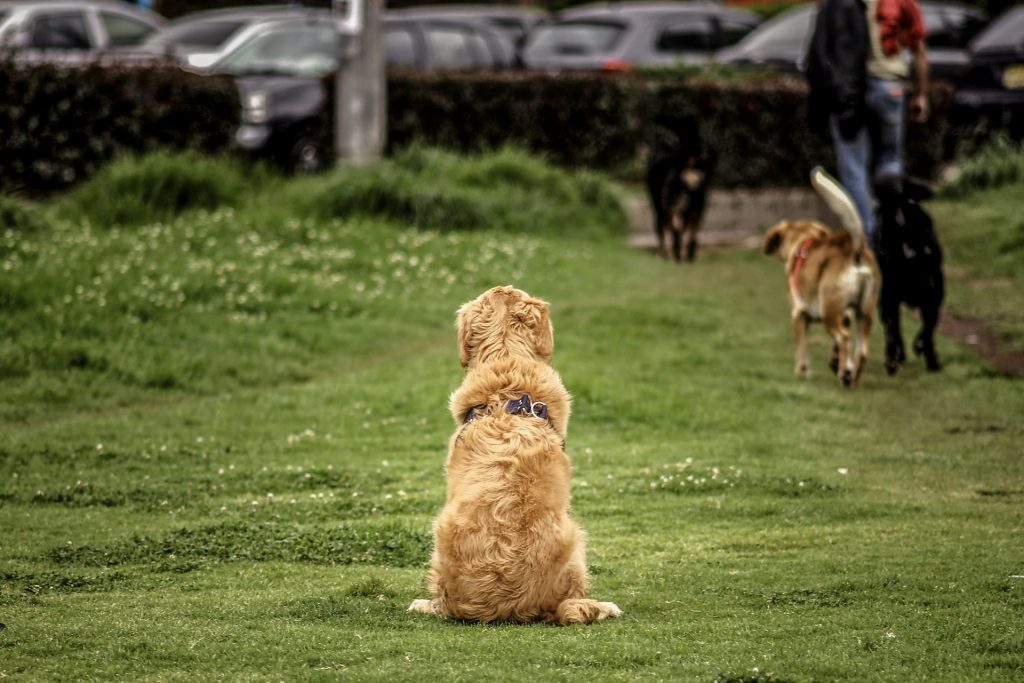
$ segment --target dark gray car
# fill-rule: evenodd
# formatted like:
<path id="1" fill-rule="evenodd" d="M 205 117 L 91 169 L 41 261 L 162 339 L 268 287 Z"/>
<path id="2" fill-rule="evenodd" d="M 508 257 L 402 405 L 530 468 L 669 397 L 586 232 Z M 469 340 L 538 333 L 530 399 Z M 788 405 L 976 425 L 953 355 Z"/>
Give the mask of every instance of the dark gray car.
<path id="1" fill-rule="evenodd" d="M 670 66 L 682 63 L 704 63 L 718 50 L 734 43 L 758 26 L 760 18 L 753 13 L 712 3 L 696 2 L 614 2 L 577 8 L 561 12 L 554 22 L 537 27 L 529 37 L 522 53 L 523 64 L 528 68 L 548 70 L 620 70 L 643 66 Z"/>

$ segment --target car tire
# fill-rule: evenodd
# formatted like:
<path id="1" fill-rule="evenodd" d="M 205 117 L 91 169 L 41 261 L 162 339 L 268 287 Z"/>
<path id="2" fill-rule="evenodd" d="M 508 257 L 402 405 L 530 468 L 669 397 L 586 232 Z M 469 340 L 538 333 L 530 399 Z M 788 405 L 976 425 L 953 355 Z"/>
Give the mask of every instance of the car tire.
<path id="1" fill-rule="evenodd" d="M 296 175 L 307 175 L 321 172 L 327 168 L 328 160 L 328 153 L 322 144 L 309 134 L 303 133 L 298 136 L 291 145 L 285 160 L 286 170 L 290 173 Z"/>

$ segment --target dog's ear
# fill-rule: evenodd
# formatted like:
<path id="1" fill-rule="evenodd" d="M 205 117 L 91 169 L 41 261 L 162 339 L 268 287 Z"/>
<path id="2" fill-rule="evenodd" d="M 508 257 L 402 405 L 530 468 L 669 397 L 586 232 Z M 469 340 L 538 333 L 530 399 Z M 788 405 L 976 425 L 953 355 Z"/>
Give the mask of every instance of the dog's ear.
<path id="1" fill-rule="evenodd" d="M 765 238 L 764 247 L 764 254 L 769 255 L 775 253 L 780 247 L 782 242 L 784 229 L 788 225 L 787 221 L 780 221 L 767 231 Z"/>
<path id="2" fill-rule="evenodd" d="M 477 301 L 471 301 L 462 305 L 458 310 L 456 316 L 456 321 L 457 335 L 461 367 L 467 367 L 472 357 L 472 333 L 474 321 L 476 316 Z"/>
<path id="3" fill-rule="evenodd" d="M 550 361 L 553 351 L 553 329 L 550 319 L 550 305 L 541 299 L 529 298 L 520 301 L 513 305 L 510 312 L 513 323 L 529 330 L 534 346 L 533 350 L 537 358 L 546 361 Z"/>

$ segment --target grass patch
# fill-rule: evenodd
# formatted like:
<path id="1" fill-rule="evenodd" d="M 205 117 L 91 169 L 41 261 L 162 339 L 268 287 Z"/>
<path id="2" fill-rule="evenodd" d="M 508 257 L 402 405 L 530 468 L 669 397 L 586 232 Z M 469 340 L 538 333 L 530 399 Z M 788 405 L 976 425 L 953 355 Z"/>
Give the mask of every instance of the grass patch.
<path id="1" fill-rule="evenodd" d="M 968 348 L 939 339 L 946 370 L 936 376 L 912 361 L 893 379 L 881 368 L 879 329 L 862 388 L 845 392 L 825 368 L 829 345 L 817 328 L 809 340 L 816 375 L 807 381 L 791 376 L 792 344 L 780 264 L 751 251 L 711 251 L 691 267 L 679 267 L 623 247 L 619 212 L 600 207 L 617 193 L 593 177 L 562 173 L 512 152 L 465 160 L 417 149 L 374 172 L 383 184 L 410 181 L 424 198 L 434 185 L 495 215 L 493 227 L 410 226 L 406 210 L 318 209 L 335 177 L 273 181 L 233 208 L 191 210 L 171 220 L 119 229 L 30 205 L 43 224 L 21 237 L 4 236 L 1 286 L 16 306 L 4 310 L 0 421 L 0 677 L 31 680 L 150 680 L 493 680 L 611 681 L 1010 680 L 1021 674 L 1024 598 L 1020 549 L 1024 393 L 1019 382 L 994 375 Z M 587 534 L 593 596 L 619 603 L 623 618 L 589 628 L 474 626 L 405 613 L 411 599 L 424 597 L 432 518 L 444 503 L 444 453 L 453 428 L 446 401 L 462 377 L 455 347 L 454 310 L 488 286 L 513 283 L 553 303 L 556 367 L 575 400 L 567 447 L 574 464 L 573 510 Z M 947 250 L 951 303 L 994 272 L 995 235 L 1011 240 L 1015 186 L 932 205 Z M 1020 288 L 1008 287 L 996 299 L 1020 310 Z"/>

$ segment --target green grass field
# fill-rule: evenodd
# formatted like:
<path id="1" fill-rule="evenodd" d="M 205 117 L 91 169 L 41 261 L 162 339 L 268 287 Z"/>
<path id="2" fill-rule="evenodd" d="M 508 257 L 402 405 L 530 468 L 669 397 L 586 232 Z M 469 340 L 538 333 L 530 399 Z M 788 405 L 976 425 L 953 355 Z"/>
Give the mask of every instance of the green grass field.
<path id="1" fill-rule="evenodd" d="M 163 160 L 167 195 L 141 198 L 130 165 L 48 208 L 2 200 L 0 383 L 0 680 L 251 681 L 389 680 L 1003 681 L 1024 679 L 1024 390 L 1020 381 L 999 376 L 966 347 L 940 339 L 945 372 L 931 375 L 914 359 L 894 379 L 884 375 L 878 328 L 863 386 L 849 392 L 827 373 L 828 342 L 819 328 L 811 336 L 815 377 L 795 379 L 782 264 L 752 251 L 717 251 L 681 268 L 626 248 L 616 190 L 590 174 L 566 175 L 512 151 L 470 160 L 418 149 L 377 169 L 287 182 L 215 163 L 205 182 L 220 189 L 216 206 L 189 206 L 179 185 L 198 161 Z M 443 504 L 448 395 L 461 381 L 453 322 L 456 307 L 492 285 L 512 283 L 552 303 L 556 366 L 575 400 L 567 447 L 574 462 L 574 513 L 588 534 L 593 596 L 622 606 L 624 617 L 590 627 L 467 625 L 404 612 L 424 591 L 432 518 Z M 1022 315 L 1021 268 L 990 263 L 1015 240 L 1024 182 L 933 204 L 951 269 L 950 302 L 977 315 L 1007 315 L 999 329 L 1012 338 Z M 993 278 L 1011 282 L 992 298 L 970 288 Z M 110 209 L 100 198 L 118 194 L 135 210 Z"/>

